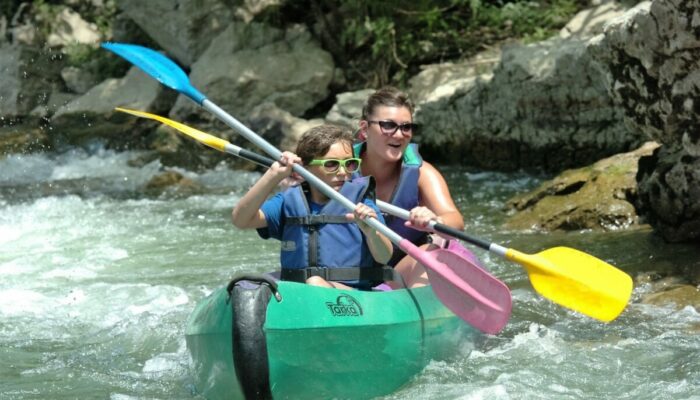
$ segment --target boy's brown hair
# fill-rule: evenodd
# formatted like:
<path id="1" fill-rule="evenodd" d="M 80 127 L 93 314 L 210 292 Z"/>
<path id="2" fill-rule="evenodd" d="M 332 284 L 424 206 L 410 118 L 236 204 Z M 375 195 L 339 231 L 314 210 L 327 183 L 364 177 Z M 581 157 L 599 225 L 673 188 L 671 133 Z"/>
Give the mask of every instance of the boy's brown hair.
<path id="1" fill-rule="evenodd" d="M 305 132 L 298 141 L 295 153 L 301 158 L 305 166 L 315 158 L 325 155 L 329 150 L 331 146 L 337 142 L 345 142 L 351 148 L 353 141 L 352 131 L 336 125 L 328 124 L 324 124 L 310 129 Z"/>

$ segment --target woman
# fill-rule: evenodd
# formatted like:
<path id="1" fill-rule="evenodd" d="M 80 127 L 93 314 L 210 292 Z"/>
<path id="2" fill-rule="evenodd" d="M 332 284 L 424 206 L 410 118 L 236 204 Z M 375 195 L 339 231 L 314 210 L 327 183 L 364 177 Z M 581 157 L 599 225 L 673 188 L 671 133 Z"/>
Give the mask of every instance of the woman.
<path id="1" fill-rule="evenodd" d="M 411 211 L 409 221 L 387 216 L 386 221 L 390 228 L 424 249 L 432 249 L 437 248 L 425 231 L 431 220 L 462 230 L 464 226 L 464 221 L 451 196 L 444 178 L 431 164 L 422 160 L 415 145 L 410 143 L 417 126 L 413 122 L 413 105 L 406 94 L 393 87 L 384 87 L 371 95 L 363 107 L 361 119 L 359 123 L 358 139 L 362 142 L 355 146 L 355 155 L 363 160 L 360 172 L 363 176 L 372 175 L 376 181 L 376 198 Z M 401 273 L 407 287 L 417 287 L 429 284 L 425 268 L 396 248 L 389 264 Z"/>

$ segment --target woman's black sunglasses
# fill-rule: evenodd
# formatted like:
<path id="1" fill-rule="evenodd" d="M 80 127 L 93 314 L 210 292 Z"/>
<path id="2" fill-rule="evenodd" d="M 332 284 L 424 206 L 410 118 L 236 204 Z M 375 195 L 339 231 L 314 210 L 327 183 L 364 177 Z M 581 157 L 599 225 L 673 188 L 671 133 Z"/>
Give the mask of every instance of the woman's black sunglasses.
<path id="1" fill-rule="evenodd" d="M 381 129 L 382 133 L 386 135 L 393 135 L 399 128 L 403 134 L 409 135 L 413 133 L 418 129 L 418 125 L 414 123 L 407 123 L 399 124 L 393 121 L 389 120 L 382 120 L 378 121 L 372 120 L 367 120 L 368 124 L 377 123 Z"/>

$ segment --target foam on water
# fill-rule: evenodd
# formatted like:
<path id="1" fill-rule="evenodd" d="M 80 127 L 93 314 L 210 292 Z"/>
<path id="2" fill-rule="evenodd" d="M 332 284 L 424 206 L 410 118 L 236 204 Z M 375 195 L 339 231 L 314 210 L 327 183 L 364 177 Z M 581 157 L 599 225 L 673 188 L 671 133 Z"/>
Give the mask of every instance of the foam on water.
<path id="1" fill-rule="evenodd" d="M 224 283 L 238 270 L 267 271 L 278 262 L 279 244 L 260 240 L 253 231 L 243 232 L 230 227 L 230 208 L 260 174 L 233 172 L 222 166 L 201 174 L 179 171 L 215 192 L 177 199 L 112 196 L 113 191 L 129 191 L 144 183 L 161 170 L 159 163 L 148 163 L 142 168 L 130 166 L 138 153 L 113 153 L 103 150 L 54 156 L 13 156 L 0 160 L 0 186 L 71 180 L 99 180 L 92 192 L 21 199 L 0 199 L 0 347 L 0 391 L 5 399 L 37 398 L 192 399 L 192 373 L 184 337 L 185 321 L 197 301 Z M 692 399 L 700 389 L 700 317 L 695 309 L 632 304 L 617 321 L 606 325 L 557 306 L 533 291 L 523 268 L 481 251 L 476 252 L 484 264 L 510 286 L 514 297 L 512 318 L 504 331 L 497 336 L 479 335 L 473 340 L 467 340 L 451 360 L 432 361 L 425 371 L 387 399 L 658 399 Z M 502 218 L 500 207 L 510 195 L 537 183 L 526 176 L 455 171 L 449 185 L 476 236 L 500 235 L 507 241 L 518 239 L 517 233 L 501 234 L 498 223 Z M 552 236 L 524 236 L 522 240 L 545 246 Z M 634 245 L 615 252 L 628 257 L 639 247 Z M 569 237 L 573 242 L 591 237 L 587 234 Z M 648 288 L 636 288 L 634 296 L 640 297 Z M 636 244 L 627 236 L 618 245 Z"/>

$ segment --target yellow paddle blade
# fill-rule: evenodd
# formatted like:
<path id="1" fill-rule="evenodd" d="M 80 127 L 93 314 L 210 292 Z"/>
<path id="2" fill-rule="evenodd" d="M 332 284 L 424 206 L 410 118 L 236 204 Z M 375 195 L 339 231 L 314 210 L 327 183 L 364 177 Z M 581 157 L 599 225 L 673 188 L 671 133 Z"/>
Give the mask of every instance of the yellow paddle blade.
<path id="1" fill-rule="evenodd" d="M 596 319 L 606 322 L 612 321 L 624 310 L 632 293 L 633 283 L 629 275 L 609 264 L 589 254 L 568 247 L 555 247 L 533 255 L 524 254 L 509 248 L 505 257 L 524 266 L 529 274 L 532 285 L 537 292 L 556 303 Z"/>
<path id="2" fill-rule="evenodd" d="M 200 142 L 215 149 L 225 152 L 225 147 L 229 142 L 183 124 L 158 115 L 135 110 L 128 109 L 117 107 L 116 110 L 133 115 L 144 118 L 155 120 L 172 127 Z"/>

